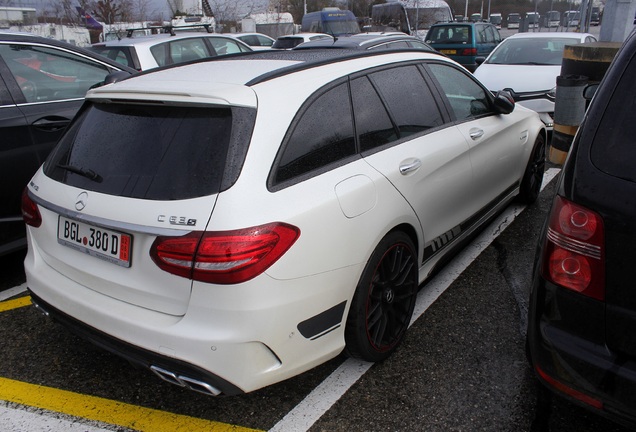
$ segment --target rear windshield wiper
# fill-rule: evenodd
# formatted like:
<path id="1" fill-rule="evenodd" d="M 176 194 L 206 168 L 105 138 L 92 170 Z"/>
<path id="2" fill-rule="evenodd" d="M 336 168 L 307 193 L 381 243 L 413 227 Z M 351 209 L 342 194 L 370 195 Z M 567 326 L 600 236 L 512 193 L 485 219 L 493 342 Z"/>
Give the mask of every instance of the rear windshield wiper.
<path id="1" fill-rule="evenodd" d="M 71 172 L 85 177 L 93 181 L 100 183 L 103 181 L 103 178 L 92 170 L 74 166 L 73 165 L 57 164 L 58 167 Z"/>

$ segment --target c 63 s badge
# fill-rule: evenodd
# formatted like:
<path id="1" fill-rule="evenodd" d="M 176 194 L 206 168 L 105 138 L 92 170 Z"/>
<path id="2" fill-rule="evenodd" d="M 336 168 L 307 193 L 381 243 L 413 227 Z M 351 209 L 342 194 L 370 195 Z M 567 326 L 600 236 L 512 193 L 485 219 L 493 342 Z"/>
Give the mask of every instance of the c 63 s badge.
<path id="1" fill-rule="evenodd" d="M 157 219 L 159 223 L 169 223 L 170 225 L 189 226 L 196 226 L 197 220 L 189 218 L 185 216 L 175 216 L 159 215 Z"/>

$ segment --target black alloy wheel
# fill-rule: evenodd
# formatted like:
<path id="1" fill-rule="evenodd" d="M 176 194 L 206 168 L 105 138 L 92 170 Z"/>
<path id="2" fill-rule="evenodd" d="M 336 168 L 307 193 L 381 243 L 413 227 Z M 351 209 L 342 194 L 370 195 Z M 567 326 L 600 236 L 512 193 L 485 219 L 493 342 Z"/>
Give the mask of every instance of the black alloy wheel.
<path id="1" fill-rule="evenodd" d="M 392 232 L 387 235 L 376 248 L 367 264 L 356 289 L 350 310 L 345 331 L 346 353 L 353 357 L 372 362 L 384 360 L 394 351 L 403 340 L 412 316 L 418 290 L 418 276 L 417 255 L 411 239 L 404 232 Z"/>
<path id="2" fill-rule="evenodd" d="M 546 161 L 546 149 L 544 137 L 542 135 L 538 135 L 535 141 L 535 143 L 520 186 L 520 191 L 518 197 L 518 201 L 528 205 L 534 203 L 537 199 L 540 191 L 545 169 Z"/>

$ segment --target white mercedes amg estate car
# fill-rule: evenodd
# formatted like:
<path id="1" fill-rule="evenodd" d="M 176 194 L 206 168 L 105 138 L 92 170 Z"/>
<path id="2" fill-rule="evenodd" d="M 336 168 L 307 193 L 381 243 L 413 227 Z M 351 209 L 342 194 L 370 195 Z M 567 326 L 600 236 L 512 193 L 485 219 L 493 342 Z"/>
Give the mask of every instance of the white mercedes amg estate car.
<path id="1" fill-rule="evenodd" d="M 265 51 L 162 68 L 90 91 L 77 117 L 25 190 L 21 209 L 28 227 L 27 283 L 35 305 L 95 343 L 149 369 L 166 381 L 211 395 L 247 393 L 301 373 L 342 353 L 370 362 L 386 359 L 404 339 L 420 284 L 465 240 L 514 198 L 530 204 L 537 198 L 544 168 L 546 131 L 537 114 L 515 104 L 506 92 L 493 95 L 459 64 L 434 52 L 404 49 L 397 51 L 310 50 L 306 51 Z"/>

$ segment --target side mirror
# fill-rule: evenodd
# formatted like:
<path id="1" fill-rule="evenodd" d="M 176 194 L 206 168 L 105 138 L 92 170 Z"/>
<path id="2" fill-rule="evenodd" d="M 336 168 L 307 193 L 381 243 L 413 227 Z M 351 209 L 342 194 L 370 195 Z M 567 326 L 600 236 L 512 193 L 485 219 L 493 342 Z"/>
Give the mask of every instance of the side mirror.
<path id="1" fill-rule="evenodd" d="M 107 75 L 104 81 L 104 85 L 110 84 L 121 81 L 122 80 L 131 76 L 131 74 L 125 71 L 117 71 L 111 73 Z"/>
<path id="2" fill-rule="evenodd" d="M 109 74 L 105 77 L 104 81 L 97 83 L 91 86 L 90 89 L 101 87 L 105 85 L 114 83 L 122 80 L 132 75 L 128 72 L 124 71 L 116 71 Z"/>
<path id="3" fill-rule="evenodd" d="M 479 56 L 475 58 L 475 63 L 478 65 L 480 65 L 485 62 L 486 58 L 487 57 Z"/>
<path id="4" fill-rule="evenodd" d="M 513 111 L 515 106 L 515 102 L 512 96 L 508 91 L 504 90 L 500 90 L 495 94 L 494 105 L 496 111 L 500 114 L 508 114 Z"/>
<path id="5" fill-rule="evenodd" d="M 596 83 L 594 84 L 590 84 L 585 87 L 583 91 L 583 96 L 588 102 L 592 99 L 596 92 L 600 84 Z"/>

